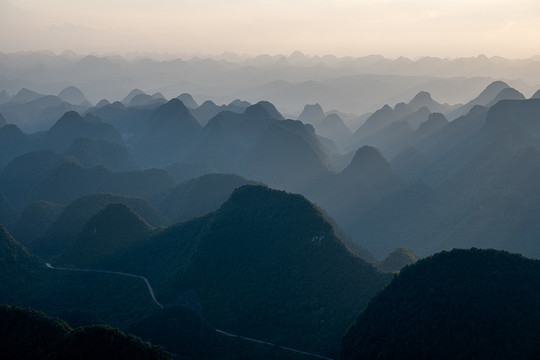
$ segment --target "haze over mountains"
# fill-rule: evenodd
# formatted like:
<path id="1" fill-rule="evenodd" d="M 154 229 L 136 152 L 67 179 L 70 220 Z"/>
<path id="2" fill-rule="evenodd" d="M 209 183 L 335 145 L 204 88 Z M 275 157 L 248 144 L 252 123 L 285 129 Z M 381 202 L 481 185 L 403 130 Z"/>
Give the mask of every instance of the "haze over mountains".
<path id="1" fill-rule="evenodd" d="M 466 102 L 495 79 L 503 79 L 529 96 L 538 89 L 540 82 L 539 74 L 540 61 L 535 58 L 519 60 L 480 56 L 473 58 L 444 59 L 429 57 L 413 60 L 401 58 L 391 60 L 381 56 L 351 57 L 338 58 L 333 56 L 312 57 L 299 53 L 294 53 L 289 56 L 278 55 L 274 56 L 264 55 L 247 59 L 226 57 L 204 58 L 195 57 L 157 61 L 147 57 L 124 58 L 120 56 L 99 57 L 92 55 L 74 55 L 42 53 L 0 53 L 0 80 L 6 93 L 0 100 L 0 104 L 6 102 L 6 96 L 17 94 L 22 87 L 46 94 L 63 95 L 53 106 L 58 107 L 64 100 L 73 105 L 69 108 L 64 104 L 64 111 L 74 110 L 88 99 L 93 105 L 104 99 L 111 101 L 122 100 L 133 88 L 143 89 L 149 96 L 146 101 L 159 93 L 168 98 L 179 96 L 178 89 L 193 95 L 199 104 L 209 99 L 217 103 L 228 103 L 239 98 L 253 103 L 262 100 L 269 100 L 286 113 L 298 115 L 306 103 L 320 103 L 325 109 L 360 114 L 373 111 L 386 103 L 396 103 L 412 97 L 420 91 L 428 91 L 436 98 L 449 103 L 459 103 Z M 79 93 L 61 94 L 65 89 L 73 85 L 82 90 L 84 98 Z M 30 99 L 31 94 L 21 94 L 20 98 Z M 128 104 L 134 97 L 128 97 L 124 103 Z"/>
<path id="2" fill-rule="evenodd" d="M 0 303 L 31 307 L 66 320 L 69 325 L 32 311 L 1 307 L 2 317 L 31 325 L 19 328 L 21 340 L 50 330 L 63 339 L 43 351 L 70 353 L 74 344 L 108 347 L 98 340 L 110 336 L 128 348 L 134 346 L 157 356 L 195 359 L 395 358 L 399 356 L 438 358 L 446 345 L 455 357 L 487 358 L 498 351 L 513 357 L 516 347 L 537 355 L 537 260 L 540 256 L 538 242 L 540 206 L 540 105 L 536 58 L 518 61 L 481 57 L 466 59 L 409 59 L 310 57 L 297 53 L 289 56 L 236 59 L 158 60 L 32 53 L 0 55 Z M 91 327 L 102 322 L 164 347 L 153 347 L 112 328 Z M 526 319 L 527 335 L 519 338 L 507 330 Z M 493 329 L 493 324 L 506 326 L 483 343 L 485 329 Z M 475 346 L 460 348 L 461 334 L 470 334 Z M 466 313 L 473 301 L 478 314 Z M 461 315 L 457 322 L 443 310 Z M 499 301 L 485 294 L 503 293 Z M 401 339 L 390 345 L 380 339 Z M 514 345 L 499 350 L 507 339 Z M 481 67 L 471 78 L 470 67 Z M 407 318 L 395 320 L 398 312 Z"/>

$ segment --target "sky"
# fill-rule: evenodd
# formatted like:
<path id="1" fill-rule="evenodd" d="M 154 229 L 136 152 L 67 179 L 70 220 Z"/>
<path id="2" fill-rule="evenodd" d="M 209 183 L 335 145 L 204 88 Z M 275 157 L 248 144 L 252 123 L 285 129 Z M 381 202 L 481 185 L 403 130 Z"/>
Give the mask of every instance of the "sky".
<path id="1" fill-rule="evenodd" d="M 217 55 L 226 52 L 254 55 L 263 54 L 289 54 L 297 50 L 309 55 L 364 56 L 376 53 L 391 58 L 402 56 L 413 58 L 423 56 L 458 57 L 483 55 L 513 58 L 526 58 L 540 54 L 540 0 L 457 0 L 449 1 L 427 0 L 153 0 L 0 0 L 0 52 L 50 50 L 59 53 L 69 49 L 82 54 L 100 54 L 140 52 Z"/>

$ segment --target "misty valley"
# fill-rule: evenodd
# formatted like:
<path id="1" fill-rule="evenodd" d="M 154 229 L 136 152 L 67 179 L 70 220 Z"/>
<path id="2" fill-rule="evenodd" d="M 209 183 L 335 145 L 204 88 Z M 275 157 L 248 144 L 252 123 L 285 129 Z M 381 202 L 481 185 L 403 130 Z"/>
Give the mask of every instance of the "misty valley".
<path id="1" fill-rule="evenodd" d="M 288 57 L 262 56 L 239 60 L 204 58 L 163 60 L 42 53 L 0 54 L 0 358 L 12 359 L 343 359 L 536 359 L 540 357 L 540 148 L 540 91 L 522 80 L 500 80 L 513 74 L 515 63 L 482 57 L 460 61 L 433 58 L 409 62 L 373 57 L 359 58 L 309 57 L 297 52 Z M 540 68 L 532 59 L 526 71 Z M 540 82 L 537 71 L 529 81 Z"/>

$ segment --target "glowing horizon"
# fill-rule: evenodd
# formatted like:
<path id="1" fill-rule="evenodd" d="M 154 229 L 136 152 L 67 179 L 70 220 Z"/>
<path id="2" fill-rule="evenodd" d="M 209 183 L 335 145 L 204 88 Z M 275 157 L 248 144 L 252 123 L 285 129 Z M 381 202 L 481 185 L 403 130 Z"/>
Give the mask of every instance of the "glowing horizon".
<path id="1" fill-rule="evenodd" d="M 0 52 L 49 50 L 59 53 L 69 49 L 79 53 L 144 53 L 221 54 L 227 52 L 252 55 L 265 54 L 290 54 L 296 51 L 311 55 L 361 56 L 379 54 L 388 58 L 434 56 L 446 58 L 471 57 L 481 54 L 509 58 L 529 58 L 540 54 L 540 2 L 533 0 L 498 1 L 478 0 L 471 1 L 459 0 L 453 2 L 420 0 L 324 0 L 316 1 L 298 0 L 293 2 L 281 0 L 210 0 L 188 1 L 160 0 L 151 1 L 139 0 L 95 0 L 83 6 L 76 2 L 65 0 L 52 0 L 45 2 L 34 0 L 0 0 Z"/>

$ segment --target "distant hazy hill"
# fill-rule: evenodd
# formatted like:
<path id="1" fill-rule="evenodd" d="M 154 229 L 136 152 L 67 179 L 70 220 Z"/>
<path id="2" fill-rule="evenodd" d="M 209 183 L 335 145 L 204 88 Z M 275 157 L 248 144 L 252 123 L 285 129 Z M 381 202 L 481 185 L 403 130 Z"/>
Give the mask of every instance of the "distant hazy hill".
<path id="1" fill-rule="evenodd" d="M 318 104 L 309 104 L 305 105 L 304 109 L 299 116 L 297 120 L 301 121 L 306 124 L 318 125 L 325 119 L 325 115 L 321 106 L 317 103 Z"/>
<path id="2" fill-rule="evenodd" d="M 176 97 L 178 99 L 183 102 L 185 106 L 191 109 L 194 109 L 199 107 L 199 106 L 195 100 L 193 98 L 191 94 L 187 93 L 183 93 Z"/>
<path id="3" fill-rule="evenodd" d="M 412 264 L 419 260 L 418 255 L 412 250 L 404 247 L 400 247 L 393 251 L 382 261 L 378 265 L 379 270 L 386 272 L 399 272 L 404 266 Z"/>
<path id="4" fill-rule="evenodd" d="M 99 139 L 115 143 L 122 143 L 121 137 L 116 130 L 111 125 L 103 123 L 99 118 L 89 115 L 83 118 L 77 113 L 72 111 L 66 113 L 44 134 L 34 141 L 34 148 L 39 149 L 48 149 L 59 152 L 63 151 L 78 138 L 92 138 Z"/>
<path id="5" fill-rule="evenodd" d="M 89 113 L 102 119 L 106 123 L 113 125 L 120 133 L 124 141 L 130 143 L 139 136 L 140 133 L 145 130 L 148 125 L 148 122 L 155 110 L 155 107 L 149 106 L 140 108 L 138 107 L 126 107 L 122 102 L 114 102 L 114 103 L 104 104 L 101 106 L 97 106 L 88 110 Z"/>
<path id="6" fill-rule="evenodd" d="M 280 188 L 295 189 L 302 187 L 305 183 L 329 174 L 330 163 L 328 153 L 317 137 L 312 125 L 304 125 L 301 121 L 283 120 L 269 125 L 266 130 L 262 133 L 244 159 L 242 173 L 249 177 Z"/>
<path id="7" fill-rule="evenodd" d="M 301 196 L 273 190 L 259 186 L 243 186 L 233 192 L 230 198 L 219 210 L 204 217 L 170 227 L 146 242 L 108 261 L 109 268 L 146 274 L 156 286 L 158 296 L 166 303 L 178 303 L 200 308 L 202 316 L 213 326 L 243 335 L 325 354 L 335 354 L 340 335 L 372 295 L 387 283 L 389 276 L 378 273 L 376 269 L 348 251 L 336 236 L 334 230 L 317 208 Z"/>
<path id="8" fill-rule="evenodd" d="M 185 157 L 191 161 L 207 162 L 211 166 L 218 171 L 223 172 L 231 172 L 238 171 L 242 157 L 252 148 L 260 136 L 267 128 L 271 124 L 284 118 L 271 103 L 264 102 L 260 102 L 246 108 L 242 113 L 227 111 L 221 112 L 212 118 L 204 128 L 201 135 L 200 139 Z"/>
<path id="9" fill-rule="evenodd" d="M 44 95 L 28 89 L 23 87 L 20 91 L 11 98 L 12 101 L 18 103 L 25 103 L 29 102 L 34 101 L 46 95 Z"/>
<path id="10" fill-rule="evenodd" d="M 477 97 L 470 101 L 466 104 L 450 113 L 448 116 L 450 120 L 455 119 L 468 113 L 474 106 L 478 105 L 482 106 L 486 106 L 492 102 L 502 90 L 509 87 L 509 85 L 502 81 L 495 81 L 488 85 Z"/>
<path id="11" fill-rule="evenodd" d="M 170 223 L 188 220 L 197 216 L 200 216 L 216 210 L 227 200 L 235 189 L 241 186 L 248 184 L 255 185 L 256 182 L 248 180 L 239 176 L 231 174 L 208 174 L 197 178 L 189 180 L 180 184 L 162 196 L 157 207 L 168 219 Z"/>
<path id="12" fill-rule="evenodd" d="M 408 246 L 424 256 L 437 251 L 459 247 L 489 247 L 517 252 L 534 257 L 539 254 L 534 237 L 538 230 L 534 219 L 539 212 L 540 206 L 537 200 L 540 192 L 537 180 L 540 167 L 540 129 L 536 115 L 540 110 L 540 100 L 502 100 L 488 110 L 475 106 L 468 115 L 458 118 L 417 144 L 417 153 L 408 160 L 410 168 L 432 156 L 431 165 L 425 166 L 417 175 L 424 185 L 411 187 L 381 202 L 357 219 L 357 225 L 364 239 L 378 239 L 366 247 L 379 255 L 384 254 L 399 246 Z"/>
<path id="13" fill-rule="evenodd" d="M 77 105 L 85 103 L 89 103 L 83 92 L 81 90 L 74 86 L 69 86 L 61 91 L 58 95 L 60 99 L 69 103 Z"/>
<path id="14" fill-rule="evenodd" d="M 137 166 L 133 158 L 126 147 L 120 144 L 98 139 L 78 138 L 64 151 L 64 155 L 70 155 L 74 157 L 85 167 L 93 167 L 99 165 L 105 166 L 111 170 L 117 172 L 133 170 L 137 168 Z"/>
<path id="15" fill-rule="evenodd" d="M 34 242 L 41 237 L 60 215 L 64 208 L 64 206 L 44 201 L 36 201 L 29 204 L 22 212 L 16 223 L 14 224 L 12 234 L 22 244 L 29 248 L 33 248 Z"/>
<path id="16" fill-rule="evenodd" d="M 14 359 L 56 359 L 61 360 L 76 359 L 122 359 L 126 360 L 137 359 L 159 360 L 164 359 L 172 359 L 171 355 L 160 348 L 145 342 L 131 335 L 126 335 L 117 329 L 103 325 L 91 326 L 73 329 L 63 321 L 56 318 L 52 318 L 41 312 L 11 306 L 1 305 L 0 310 L 0 346 L 4 357 Z"/>
<path id="17" fill-rule="evenodd" d="M 406 268 L 380 293 L 369 304 L 343 338 L 339 359 L 495 359 L 534 359 L 540 355 L 540 344 L 538 340 L 540 326 L 537 320 L 540 313 L 540 266 L 538 261 L 526 259 L 518 255 L 490 250 L 470 249 L 439 253 Z"/>
<path id="18" fill-rule="evenodd" d="M 84 168 L 75 162 L 65 161 L 48 170 L 39 177 L 32 188 L 25 195 L 26 202 L 38 200 L 44 200 L 62 204 L 66 204 L 82 196 L 98 192 L 103 192 L 142 197 L 149 197 L 161 192 L 172 186 L 176 183 L 172 176 L 163 170 L 157 169 L 115 173 L 102 166 L 98 166 L 91 168 Z"/>
<path id="19" fill-rule="evenodd" d="M 316 132 L 320 135 L 328 138 L 332 140 L 340 147 L 340 145 L 345 144 L 353 134 L 351 130 L 347 127 L 341 118 L 338 114 L 328 114 L 325 118 L 316 128 Z"/>
<path id="20" fill-rule="evenodd" d="M 3 167 L 16 157 L 24 153 L 30 149 L 31 142 L 28 136 L 21 131 L 16 125 L 8 124 L 0 127 L 0 166 Z"/>
<path id="21" fill-rule="evenodd" d="M 95 261 L 107 256 L 112 255 L 134 244 L 148 236 L 153 229 L 149 224 L 129 207 L 121 203 L 112 203 L 88 220 L 80 232 L 69 244 L 59 257 L 53 261 L 57 264 L 68 264 L 75 267 L 84 268 L 92 266 Z"/>
<path id="22" fill-rule="evenodd" d="M 167 165 L 172 163 L 181 159 L 186 151 L 193 145 L 201 131 L 201 126 L 193 116 L 188 108 L 178 99 L 172 99 L 155 110 L 148 124 L 146 129 L 135 142 L 134 152 L 136 156 L 136 160 L 145 166 Z"/>
<path id="23" fill-rule="evenodd" d="M 362 226 L 358 225 L 358 218 L 383 198 L 398 190 L 403 184 L 401 179 L 393 170 L 387 161 L 377 149 L 365 145 L 356 152 L 350 164 L 340 173 L 327 176 L 305 190 L 308 197 L 327 210 L 330 214 L 353 240 L 370 249 L 366 244 L 373 239 L 361 235 Z"/>
<path id="24" fill-rule="evenodd" d="M 41 151 L 29 152 L 16 158 L 7 165 L 0 173 L 0 186 L 5 190 L 8 197 L 18 206 L 22 203 L 27 193 L 38 180 L 41 175 L 58 164 L 62 160 L 61 156 L 49 150 L 43 150 Z"/>
<path id="25" fill-rule="evenodd" d="M 238 100 L 234 101 L 227 105 L 218 106 L 213 102 L 208 100 L 196 108 L 190 108 L 193 115 L 199 122 L 203 126 L 207 124 L 209 120 L 215 116 L 219 113 L 225 111 L 236 113 L 243 113 L 251 104 L 247 102 L 243 102 Z"/>
<path id="26" fill-rule="evenodd" d="M 83 226 L 94 216 L 104 209 L 110 204 L 118 203 L 127 205 L 146 221 L 154 226 L 159 226 L 164 225 L 165 221 L 163 216 L 143 199 L 112 194 L 105 194 L 99 193 L 85 196 L 74 201 L 64 208 L 62 213 L 53 224 L 52 223 L 40 240 L 35 245 L 36 252 L 45 256 L 53 256 L 58 254 L 83 230 Z"/>

